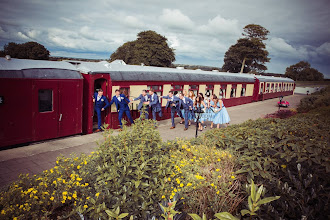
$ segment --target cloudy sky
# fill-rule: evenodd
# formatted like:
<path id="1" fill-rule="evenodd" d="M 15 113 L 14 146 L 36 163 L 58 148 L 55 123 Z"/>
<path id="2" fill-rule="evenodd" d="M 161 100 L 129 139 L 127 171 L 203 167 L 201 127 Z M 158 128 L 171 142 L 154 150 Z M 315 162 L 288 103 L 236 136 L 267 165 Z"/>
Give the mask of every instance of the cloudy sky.
<path id="1" fill-rule="evenodd" d="M 330 78 L 330 0 L 203 0 L 94 0 L 90 1 L 84 0 L 0 0 L 0 49 L 8 42 L 19 42 L 36 41 L 42 44 L 50 51 L 52 56 L 62 56 L 84 58 L 98 58 L 107 59 L 119 46 L 128 41 L 135 40 L 138 32 L 145 30 L 153 30 L 167 38 L 170 46 L 175 49 L 176 57 L 176 63 L 185 64 L 219 66 L 223 66 L 223 57 L 228 48 L 240 38 L 245 25 L 253 23 L 261 25 L 270 31 L 269 38 L 266 43 L 271 59 L 270 63 L 267 62 L 268 72 L 285 73 L 285 68 L 302 60 L 310 62 L 312 67 L 316 68 Z"/>

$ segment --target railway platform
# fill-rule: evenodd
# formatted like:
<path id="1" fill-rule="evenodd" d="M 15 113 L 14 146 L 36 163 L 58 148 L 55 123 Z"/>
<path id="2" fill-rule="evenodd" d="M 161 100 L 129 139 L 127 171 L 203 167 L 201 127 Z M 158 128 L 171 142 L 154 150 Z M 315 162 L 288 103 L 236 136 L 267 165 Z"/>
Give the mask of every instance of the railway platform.
<path id="1" fill-rule="evenodd" d="M 102 140 L 102 133 L 95 133 L 87 135 L 78 135 L 39 142 L 10 149 L 0 150 L 0 188 L 1 188 L 18 178 L 19 174 L 23 174 L 28 173 L 32 175 L 40 173 L 44 170 L 49 169 L 55 166 L 56 158 L 62 155 L 68 157 L 73 154 L 78 156 L 82 153 L 87 154 L 95 150 L 98 146 L 96 142 Z M 250 119 L 255 120 L 268 114 L 276 112 L 278 109 L 277 103 L 279 99 L 271 99 L 260 102 L 256 102 L 232 107 L 226 108 L 232 121 L 229 124 L 238 124 Z M 193 123 L 186 132 L 184 129 L 184 125 L 179 124 L 180 118 L 176 118 L 176 123 L 177 125 L 175 129 L 169 129 L 171 126 L 171 119 L 160 121 L 158 128 L 163 141 L 172 140 L 176 138 L 191 138 L 195 137 L 195 124 Z M 289 109 L 296 108 L 300 101 L 305 95 L 297 94 L 295 95 L 288 96 L 283 98 L 291 103 Z M 203 132 L 206 130 L 210 130 L 210 122 L 207 122 L 207 127 Z"/>

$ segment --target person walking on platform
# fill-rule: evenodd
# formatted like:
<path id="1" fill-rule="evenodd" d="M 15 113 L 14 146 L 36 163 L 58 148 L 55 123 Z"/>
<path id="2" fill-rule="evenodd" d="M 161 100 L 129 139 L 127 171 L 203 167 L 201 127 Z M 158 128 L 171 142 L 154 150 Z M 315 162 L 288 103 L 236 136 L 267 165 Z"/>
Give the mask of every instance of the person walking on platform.
<path id="1" fill-rule="evenodd" d="M 143 113 L 144 110 L 145 114 L 145 119 L 148 119 L 149 117 L 149 105 L 148 105 L 150 101 L 150 95 L 147 94 L 147 90 L 142 90 L 142 94 L 138 95 L 140 96 L 134 99 L 133 98 L 130 100 L 135 101 L 140 100 L 140 102 L 138 106 L 138 111 L 140 111 L 140 119 Z M 145 106 L 145 107 L 142 111 L 143 106 Z"/>
<path id="2" fill-rule="evenodd" d="M 151 108 L 152 113 L 153 117 L 153 120 L 157 121 L 156 120 L 156 113 L 158 113 L 160 118 L 161 116 L 162 118 L 162 111 L 161 104 L 160 104 L 158 95 L 155 93 L 153 88 L 152 87 L 149 91 L 150 98 L 149 105 Z"/>
<path id="3" fill-rule="evenodd" d="M 175 127 L 174 118 L 176 113 L 181 117 L 181 121 L 184 121 L 182 114 L 179 107 L 179 101 L 180 99 L 176 96 L 173 95 L 173 91 L 170 91 L 167 96 L 162 96 L 162 98 L 167 99 L 167 103 L 165 107 L 165 109 L 169 108 L 170 106 L 171 111 L 171 115 L 172 127 L 169 129 L 174 129 Z"/>
<path id="4" fill-rule="evenodd" d="M 110 107 L 114 102 L 115 104 L 117 109 L 119 122 L 120 124 L 121 129 L 122 127 L 122 118 L 124 113 L 126 113 L 126 115 L 132 124 L 134 123 L 134 122 L 131 116 L 130 111 L 128 104 L 131 101 L 123 94 L 121 94 L 119 89 L 115 90 L 115 97 L 114 95 L 110 103 Z"/>
<path id="5" fill-rule="evenodd" d="M 97 93 L 96 91 L 94 94 L 93 101 L 95 103 L 94 108 L 95 112 L 96 110 L 98 121 L 98 129 L 94 132 L 98 132 L 101 131 L 102 122 L 102 118 L 101 113 L 103 111 L 110 106 L 108 99 L 103 95 L 103 90 L 101 89 L 99 89 Z"/>
<path id="6" fill-rule="evenodd" d="M 193 101 L 189 98 L 184 96 L 183 93 L 180 93 L 179 98 L 180 98 L 179 103 L 180 109 L 183 109 L 184 110 L 185 126 L 184 131 L 188 130 L 188 116 L 189 112 L 193 111 Z"/>

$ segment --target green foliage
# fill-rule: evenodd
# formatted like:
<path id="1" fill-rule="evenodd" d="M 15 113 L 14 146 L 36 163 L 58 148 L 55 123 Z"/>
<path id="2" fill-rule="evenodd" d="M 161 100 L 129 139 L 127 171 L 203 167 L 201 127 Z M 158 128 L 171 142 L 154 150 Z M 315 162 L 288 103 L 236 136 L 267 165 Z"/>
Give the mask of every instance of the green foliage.
<path id="1" fill-rule="evenodd" d="M 145 31 L 138 33 L 138 38 L 134 41 L 128 42 L 119 47 L 111 56 L 111 61 L 118 59 L 124 60 L 127 64 L 138 65 L 142 63 L 149 66 L 170 67 L 175 60 L 174 50 L 168 46 L 166 38 L 158 34 L 154 31 L 148 30 L 150 31 Z"/>
<path id="2" fill-rule="evenodd" d="M 14 43 L 15 42 L 10 42 L 4 46 L 4 50 L 0 52 L 3 55 L 9 55 L 13 58 L 25 59 L 44 60 L 48 60 L 49 58 L 49 51 L 42 45 L 36 42 L 28 42 L 20 44 Z"/>
<path id="3" fill-rule="evenodd" d="M 185 200 L 186 205 L 184 211 L 188 213 L 194 213 L 202 215 L 203 213 L 210 218 L 217 212 L 226 211 L 234 212 L 243 200 L 243 196 L 240 192 L 240 178 L 233 173 L 237 170 L 237 158 L 233 156 L 231 152 L 199 144 L 194 145 L 188 141 L 177 140 L 168 142 L 167 144 L 170 150 L 171 160 L 174 165 L 172 173 L 167 180 L 167 184 L 171 187 L 171 191 L 164 195 L 172 197 L 178 192 L 180 192 Z"/>
<path id="4" fill-rule="evenodd" d="M 298 112 L 307 112 L 313 109 L 319 108 L 325 106 L 330 106 L 330 86 L 327 86 L 326 88 L 319 90 L 321 91 L 316 92 L 309 96 L 307 96 L 300 100 L 300 103 L 297 109 Z"/>
<path id="5" fill-rule="evenodd" d="M 316 109 L 307 114 L 298 114 L 287 119 L 260 119 L 253 121 L 248 121 L 239 125 L 233 125 L 225 129 L 213 130 L 205 133 L 200 139 L 208 146 L 216 146 L 222 149 L 226 149 L 231 150 L 238 159 L 241 169 L 235 173 L 240 174 L 246 173 L 249 179 L 255 179 L 269 189 L 268 196 L 279 195 L 286 201 L 276 201 L 273 206 L 269 205 L 262 209 L 262 213 L 268 213 L 264 217 L 277 215 L 280 218 L 288 218 L 293 215 L 295 220 L 304 215 L 313 216 L 307 213 L 312 213 L 320 219 L 325 216 L 325 211 L 328 207 L 329 203 L 327 196 L 329 193 L 330 165 L 329 136 L 330 124 L 330 107 Z M 293 174 L 292 170 L 296 170 L 299 163 L 302 168 L 308 168 L 308 172 L 303 175 L 301 181 L 298 173 Z M 322 205 L 313 206 L 311 201 Z M 290 196 L 293 191 L 299 196 Z M 309 180 L 308 175 L 311 174 L 313 178 Z M 287 191 L 283 190 L 285 184 Z M 308 186 L 306 185 L 310 180 L 311 182 Z M 305 199 L 310 203 L 304 203 Z M 302 188 L 307 190 L 301 191 Z"/>
<path id="6" fill-rule="evenodd" d="M 286 68 L 285 76 L 290 78 L 296 81 L 320 81 L 324 80 L 324 75 L 320 72 L 317 70 L 313 68 L 311 68 L 311 66 L 308 62 L 304 61 L 301 61 L 296 64 L 292 65 L 291 66 Z"/>
<path id="7" fill-rule="evenodd" d="M 247 34 L 242 34 L 246 37 L 238 39 L 237 43 L 231 46 L 225 54 L 224 59 L 224 64 L 222 70 L 236 73 L 241 71 L 242 66 L 243 68 L 243 72 L 247 73 L 252 71 L 253 72 L 263 72 L 268 69 L 264 64 L 265 62 L 269 62 L 271 58 L 268 58 L 269 53 L 266 49 L 266 45 L 261 41 L 267 39 L 268 30 L 259 25 L 251 24 L 245 27 L 244 30 Z"/>

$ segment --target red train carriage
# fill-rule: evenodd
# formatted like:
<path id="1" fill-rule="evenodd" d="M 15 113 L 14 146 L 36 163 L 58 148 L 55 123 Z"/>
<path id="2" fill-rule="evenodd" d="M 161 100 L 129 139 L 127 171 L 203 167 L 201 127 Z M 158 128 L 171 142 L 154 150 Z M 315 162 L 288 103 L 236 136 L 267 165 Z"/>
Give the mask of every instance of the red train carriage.
<path id="1" fill-rule="evenodd" d="M 167 68 L 144 66 L 127 65 L 122 61 L 117 61 L 110 63 L 104 61 L 99 63 L 83 62 L 76 63 L 77 70 L 81 72 L 88 83 L 89 88 L 85 90 L 85 101 L 84 118 L 89 120 L 84 125 L 84 133 L 91 133 L 93 129 L 93 112 L 92 102 L 90 97 L 97 88 L 102 88 L 109 99 L 113 96 L 116 89 L 124 89 L 129 97 L 137 97 L 143 89 L 149 90 L 152 87 L 159 96 L 167 95 L 168 91 L 181 92 L 184 90 L 188 91 L 192 91 L 196 94 L 202 92 L 204 95 L 207 91 L 210 95 L 215 94 L 220 97 L 224 98 L 224 104 L 228 107 L 247 103 L 264 99 L 292 94 L 292 89 L 286 93 L 279 90 L 268 95 L 262 97 L 262 89 L 259 87 L 266 82 L 276 82 L 281 83 L 288 82 L 293 83 L 292 79 L 257 76 L 247 74 L 229 73 Z M 111 128 L 118 129 L 118 114 L 113 106 L 105 112 L 103 122 L 110 124 Z M 137 102 L 131 102 L 130 107 L 134 119 L 140 116 L 137 110 Z M 170 118 L 170 112 L 165 110 L 166 100 L 163 100 L 162 103 L 164 119 Z M 94 120 L 95 125 L 96 119 Z"/>
<path id="2" fill-rule="evenodd" d="M 54 138 L 66 136 L 82 132 L 82 102 L 83 80 L 81 75 L 71 64 L 64 62 L 41 61 L 0 58 L 0 96 L 1 100 L 0 109 L 0 147 L 17 144 Z"/>
<path id="3" fill-rule="evenodd" d="M 0 147 L 17 144 L 65 136 L 80 133 L 92 133 L 97 120 L 94 111 L 92 97 L 96 90 L 102 88 L 106 97 L 110 100 L 114 95 L 115 89 L 124 89 L 129 97 L 137 97 L 143 89 L 153 88 L 159 96 L 167 95 L 169 91 L 180 92 L 184 90 L 199 93 L 215 94 L 224 99 L 224 104 L 228 107 L 281 96 L 294 94 L 294 81 L 290 79 L 277 77 L 257 76 L 249 74 L 228 73 L 142 66 L 126 65 L 122 60 L 109 63 L 105 61 L 97 63 L 74 61 L 61 62 L 9 59 L 0 58 Z M 118 128 L 118 114 L 114 105 L 103 113 L 103 123 L 110 124 L 110 128 Z M 131 102 L 130 107 L 133 118 L 140 117 L 137 108 L 137 102 Z M 161 100 L 164 119 L 170 118 L 170 112 L 164 109 L 167 100 Z"/>

